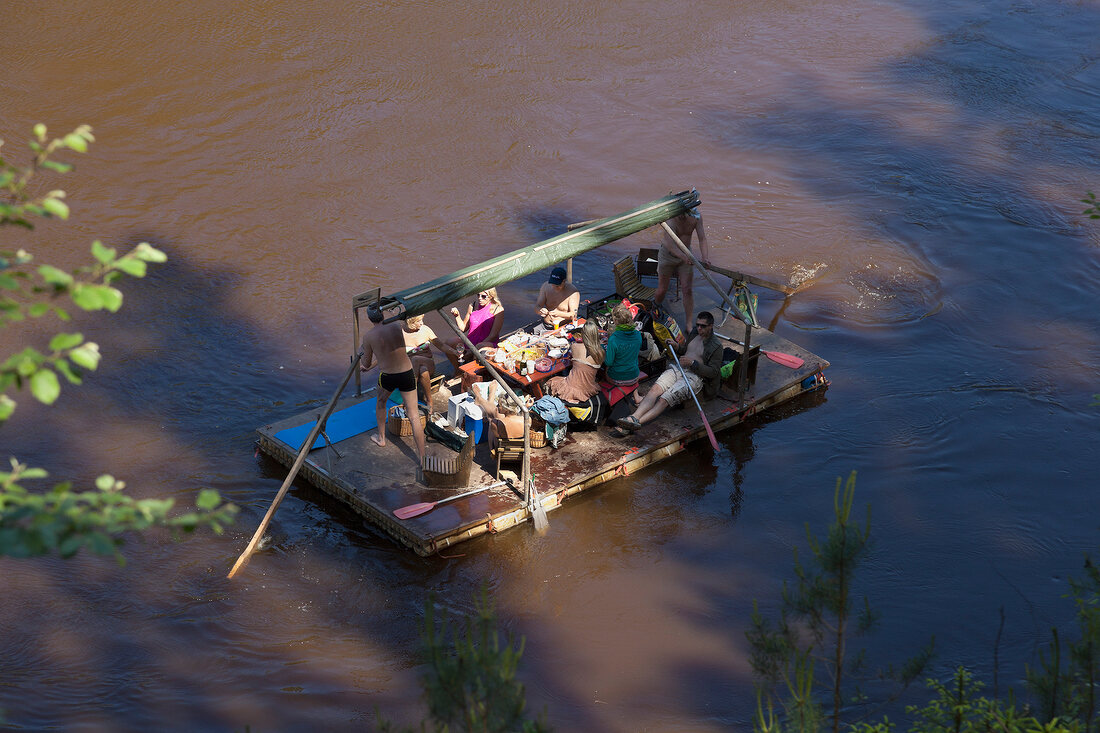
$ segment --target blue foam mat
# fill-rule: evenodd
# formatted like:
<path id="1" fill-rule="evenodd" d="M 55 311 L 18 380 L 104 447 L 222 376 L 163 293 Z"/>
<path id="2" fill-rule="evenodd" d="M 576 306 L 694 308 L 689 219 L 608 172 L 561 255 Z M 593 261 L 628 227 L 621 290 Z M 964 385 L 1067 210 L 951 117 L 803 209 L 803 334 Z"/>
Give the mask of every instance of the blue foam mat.
<path id="1" fill-rule="evenodd" d="M 375 414 L 375 399 L 369 399 L 334 412 L 328 419 L 325 430 L 331 442 L 335 443 L 375 428 L 377 424 Z M 316 424 L 315 420 L 302 425 L 282 430 L 275 434 L 275 438 L 289 445 L 296 451 L 300 450 L 302 444 Z M 325 446 L 324 437 L 319 434 L 310 450 Z"/>

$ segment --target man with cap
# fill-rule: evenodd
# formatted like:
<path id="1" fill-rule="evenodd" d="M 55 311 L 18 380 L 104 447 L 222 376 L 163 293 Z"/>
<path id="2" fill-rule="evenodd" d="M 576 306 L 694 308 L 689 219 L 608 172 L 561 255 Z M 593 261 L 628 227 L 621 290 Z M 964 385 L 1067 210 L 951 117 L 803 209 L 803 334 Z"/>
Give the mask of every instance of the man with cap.
<path id="1" fill-rule="evenodd" d="M 535 309 L 542 321 L 541 325 L 535 327 L 535 332 L 539 333 L 555 329 L 563 323 L 572 322 L 577 318 L 580 301 L 579 291 L 572 284 L 565 281 L 566 275 L 566 270 L 560 266 L 553 269 L 547 282 L 541 286 Z"/>

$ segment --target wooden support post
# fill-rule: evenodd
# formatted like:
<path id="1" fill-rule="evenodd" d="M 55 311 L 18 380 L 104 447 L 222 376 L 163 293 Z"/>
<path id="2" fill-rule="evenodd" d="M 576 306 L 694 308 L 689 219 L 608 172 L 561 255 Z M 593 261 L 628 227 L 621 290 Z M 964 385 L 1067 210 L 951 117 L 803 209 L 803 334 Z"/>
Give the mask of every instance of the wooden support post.
<path id="1" fill-rule="evenodd" d="M 721 274 L 736 282 L 741 281 L 749 283 L 776 291 L 788 295 L 795 293 L 798 288 L 773 282 L 764 279 L 711 264 L 704 265 L 707 270 Z"/>
<path id="2" fill-rule="evenodd" d="M 356 296 L 352 299 L 353 343 L 353 352 L 357 353 L 360 349 L 360 335 L 361 331 L 358 311 L 362 307 L 379 302 L 381 288 L 377 287 Z M 357 397 L 362 395 L 361 374 L 357 371 L 355 375 L 356 395 Z"/>
<path id="3" fill-rule="evenodd" d="M 737 306 L 721 289 L 706 268 L 684 244 L 666 222 L 660 223 L 675 244 L 679 247 L 680 251 L 692 261 L 719 295 L 726 303 L 729 308 L 737 311 Z M 745 323 L 744 349 L 742 363 L 742 370 L 747 364 L 747 358 L 749 346 L 751 339 L 751 323 Z M 741 392 L 740 403 L 739 408 L 743 407 L 743 392 Z M 696 314 L 688 314 L 689 318 L 694 318 Z M 740 372 L 743 377 L 745 372 Z"/>
<path id="4" fill-rule="evenodd" d="M 358 308 L 354 304 L 352 308 L 353 332 L 353 351 L 358 353 L 360 348 L 360 328 Z M 355 372 L 355 395 L 358 397 L 362 395 L 362 378 L 361 371 L 357 369 Z"/>
<path id="5" fill-rule="evenodd" d="M 738 369 L 738 410 L 743 410 L 745 394 L 747 390 L 748 362 L 750 348 L 751 328 L 746 322 L 746 331 L 742 355 L 739 360 Z"/>
<path id="6" fill-rule="evenodd" d="M 536 491 L 530 465 L 530 413 L 523 401 L 502 378 L 490 361 L 486 359 L 462 330 L 458 328 L 453 319 L 448 319 L 443 313 L 441 309 L 437 309 L 437 313 L 458 336 L 478 362 L 487 369 L 490 375 L 520 408 L 524 418 L 524 455 L 521 469 L 525 500 L 527 502 L 535 522 L 536 529 L 541 530 L 546 527 L 545 511 L 542 507 Z"/>

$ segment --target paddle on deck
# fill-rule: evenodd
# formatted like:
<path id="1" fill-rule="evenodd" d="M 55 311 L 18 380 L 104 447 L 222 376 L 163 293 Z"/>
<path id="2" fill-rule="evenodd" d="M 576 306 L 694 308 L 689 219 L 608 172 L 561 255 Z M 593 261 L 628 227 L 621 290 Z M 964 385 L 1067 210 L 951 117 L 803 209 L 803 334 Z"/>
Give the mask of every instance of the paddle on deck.
<path id="1" fill-rule="evenodd" d="M 426 514 L 435 508 L 439 505 L 472 495 L 506 484 L 506 480 L 498 482 L 433 502 L 423 502 L 405 506 L 397 509 L 393 511 L 394 516 L 403 520 Z"/>
<path id="2" fill-rule="evenodd" d="M 764 355 L 771 360 L 786 367 L 793 369 L 800 369 L 805 363 L 802 358 L 789 354 L 781 352 L 761 350 Z M 721 334 L 715 334 L 720 338 L 743 346 L 745 344 L 740 341 Z"/>

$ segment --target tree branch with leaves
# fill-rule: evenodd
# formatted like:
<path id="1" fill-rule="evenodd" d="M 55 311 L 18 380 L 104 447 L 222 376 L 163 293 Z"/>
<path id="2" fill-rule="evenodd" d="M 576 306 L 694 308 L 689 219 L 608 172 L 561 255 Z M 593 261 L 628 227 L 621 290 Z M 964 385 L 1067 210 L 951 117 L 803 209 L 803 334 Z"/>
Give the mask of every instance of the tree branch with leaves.
<path id="1" fill-rule="evenodd" d="M 172 500 L 135 500 L 121 493 L 125 483 L 107 474 L 97 478 L 94 491 L 74 492 L 70 483 L 59 483 L 46 493 L 30 492 L 22 483 L 42 479 L 49 475 L 43 468 L 30 467 L 11 457 L 11 471 L 0 472 L 0 556 L 26 557 L 54 553 L 67 557 L 84 548 L 121 559 L 118 549 L 126 533 L 158 526 L 186 532 L 205 526 L 218 533 L 232 520 L 237 507 L 223 503 L 215 490 L 200 491 L 194 511 L 171 517 Z M 149 264 L 166 262 L 166 254 L 144 242 L 123 254 L 97 240 L 91 244 L 92 263 L 69 272 L 50 264 L 38 264 L 27 249 L 0 249 L 0 329 L 20 322 L 52 315 L 64 323 L 72 320 L 69 310 L 118 312 L 124 296 L 116 284 L 124 276 L 144 278 Z M 37 218 L 69 219 L 70 211 L 64 191 L 57 188 L 38 195 L 31 189 L 43 173 L 66 174 L 74 167 L 51 157 L 66 150 L 84 154 L 94 139 L 90 126 L 82 125 L 60 138 L 48 139 L 46 125 L 36 124 L 29 142 L 31 161 L 21 167 L 0 156 L 0 225 L 33 229 Z M 61 394 L 61 378 L 72 385 L 81 385 L 86 372 L 96 371 L 102 357 L 98 345 L 78 332 L 63 331 L 50 338 L 44 350 L 30 345 L 0 359 L 0 427 L 13 417 L 18 404 L 11 394 L 26 388 L 42 404 L 53 405 Z"/>

